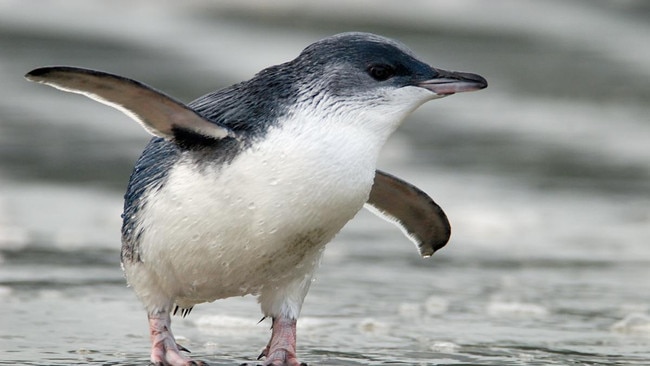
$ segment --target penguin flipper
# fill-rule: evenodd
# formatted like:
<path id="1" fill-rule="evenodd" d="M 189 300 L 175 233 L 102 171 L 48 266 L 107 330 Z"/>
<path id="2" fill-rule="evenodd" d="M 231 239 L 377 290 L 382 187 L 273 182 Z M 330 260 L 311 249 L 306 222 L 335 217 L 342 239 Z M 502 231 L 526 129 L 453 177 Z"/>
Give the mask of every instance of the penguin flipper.
<path id="1" fill-rule="evenodd" d="M 365 207 L 375 214 L 399 226 L 408 238 L 416 244 L 422 257 L 429 257 L 437 250 L 443 247 L 448 242 L 451 231 L 449 222 L 444 212 L 427 194 L 411 184 L 384 172 L 376 170 L 374 183 Z"/>
<path id="2" fill-rule="evenodd" d="M 138 122 L 151 134 L 170 140 L 174 139 L 175 134 L 179 131 L 194 133 L 201 135 L 207 138 L 218 140 L 233 134 L 231 130 L 225 127 L 209 121 L 181 102 L 140 82 L 121 76 L 94 70 L 64 66 L 54 66 L 34 69 L 25 75 L 28 80 L 48 85 L 64 91 L 80 94 L 119 110 Z"/>

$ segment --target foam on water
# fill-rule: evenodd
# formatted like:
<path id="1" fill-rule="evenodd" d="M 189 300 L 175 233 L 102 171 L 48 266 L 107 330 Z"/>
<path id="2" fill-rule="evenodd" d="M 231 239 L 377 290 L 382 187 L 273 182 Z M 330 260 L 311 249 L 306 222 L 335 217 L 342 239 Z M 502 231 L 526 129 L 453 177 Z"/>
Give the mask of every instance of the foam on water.
<path id="1" fill-rule="evenodd" d="M 237 317 L 223 314 L 216 315 L 210 315 L 202 316 L 195 320 L 194 321 L 197 327 L 204 332 L 211 333 L 218 333 L 219 335 L 245 332 L 247 333 L 252 332 L 259 331 L 260 327 L 250 318 Z"/>
<path id="2" fill-rule="evenodd" d="M 615 332 L 626 334 L 646 336 L 650 336 L 650 315 L 643 313 L 631 313 L 626 316 L 621 320 L 617 322 L 611 326 L 611 330 Z"/>
<path id="3" fill-rule="evenodd" d="M 0 194 L 2 209 L 11 211 L 11 215 L 6 215 L 4 222 L 0 222 L 0 249 L 19 249 L 34 243 L 62 249 L 72 249 L 92 247 L 98 248 L 117 249 L 119 245 L 119 237 L 116 229 L 120 227 L 121 198 L 119 194 L 89 187 L 74 187 L 62 185 L 24 183 L 19 185 L 9 181 L 3 183 L 3 188 Z"/>
<path id="4" fill-rule="evenodd" d="M 489 303 L 486 310 L 489 315 L 503 317 L 544 317 L 548 315 L 548 309 L 537 304 L 511 301 L 507 302 L 501 301 L 494 301 Z"/>

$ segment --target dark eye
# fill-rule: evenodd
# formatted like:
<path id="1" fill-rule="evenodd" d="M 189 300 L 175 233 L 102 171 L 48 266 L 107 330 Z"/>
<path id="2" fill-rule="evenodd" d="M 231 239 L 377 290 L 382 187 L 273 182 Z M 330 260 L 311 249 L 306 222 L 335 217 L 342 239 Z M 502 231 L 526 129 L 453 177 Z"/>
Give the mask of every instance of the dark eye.
<path id="1" fill-rule="evenodd" d="M 378 81 L 383 81 L 388 79 L 394 76 L 395 72 L 394 67 L 387 65 L 372 65 L 368 68 L 368 72 L 371 77 Z"/>

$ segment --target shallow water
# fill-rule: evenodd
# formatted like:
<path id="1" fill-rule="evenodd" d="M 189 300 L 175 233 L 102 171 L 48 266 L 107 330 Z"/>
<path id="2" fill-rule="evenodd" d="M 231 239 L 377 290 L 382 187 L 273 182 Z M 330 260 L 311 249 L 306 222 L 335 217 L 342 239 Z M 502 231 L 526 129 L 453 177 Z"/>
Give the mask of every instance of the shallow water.
<path id="1" fill-rule="evenodd" d="M 407 8 L 386 3 L 370 9 L 359 3 L 329 2 L 327 7 L 283 1 L 272 4 L 187 2 L 183 5 L 155 2 L 44 2 L 0 1 L 0 305 L 0 365 L 120 365 L 147 364 L 149 348 L 145 313 L 130 289 L 126 288 L 118 261 L 121 196 L 133 164 L 149 136 L 122 114 L 83 98 L 25 82 L 21 75 L 35 67 L 59 63 L 101 69 L 136 78 L 185 101 L 250 76 L 263 67 L 293 58 L 305 45 L 330 34 L 350 30 L 374 31 L 400 40 L 433 65 L 479 73 L 490 81 L 489 89 L 429 103 L 416 112 L 387 144 L 379 166 L 423 188 L 445 209 L 453 225 L 452 242 L 429 260 L 420 259 L 414 246 L 393 226 L 362 211 L 329 246 L 315 282 L 306 300 L 298 328 L 298 355 L 312 365 L 650 365 L 650 183 L 650 8 L 644 1 L 578 1 L 484 2 L 468 0 L 415 2 Z M 178 341 L 211 365 L 231 365 L 253 361 L 270 336 L 268 320 L 259 324 L 260 313 L 254 298 L 244 297 L 196 306 L 189 318 L 173 318 Z"/>

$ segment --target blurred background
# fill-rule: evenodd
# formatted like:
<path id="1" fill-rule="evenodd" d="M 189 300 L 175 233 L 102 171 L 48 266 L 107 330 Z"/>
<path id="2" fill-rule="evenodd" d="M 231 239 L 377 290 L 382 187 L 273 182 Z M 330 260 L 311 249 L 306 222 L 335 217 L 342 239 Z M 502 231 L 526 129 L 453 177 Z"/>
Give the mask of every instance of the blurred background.
<path id="1" fill-rule="evenodd" d="M 413 245 L 393 226 L 364 211 L 331 243 L 306 301 L 298 332 L 298 351 L 303 361 L 313 365 L 633 365 L 650 363 L 650 3 L 642 0 L 522 1 L 509 0 L 359 1 L 302 2 L 297 0 L 263 1 L 62 1 L 0 0 L 0 305 L 0 364 L 49 365 L 91 364 L 112 365 L 147 364 L 149 345 L 145 311 L 125 283 L 119 265 L 121 199 L 133 164 L 149 138 L 141 127 L 119 112 L 85 98 L 24 81 L 25 72 L 44 65 L 70 65 L 103 70 L 142 81 L 186 102 L 206 93 L 249 78 L 262 68 L 292 59 L 310 43 L 336 33 L 355 30 L 378 33 L 403 42 L 432 66 L 481 74 L 489 81 L 489 89 L 430 102 L 416 111 L 386 145 L 379 166 L 427 191 L 446 211 L 453 228 L 451 243 L 429 260 L 420 259 Z M 174 318 L 174 332 L 195 357 L 219 366 L 254 360 L 269 338 L 269 321 L 257 324 L 260 314 L 254 298 L 246 297 L 197 306 L 188 319 Z"/>

